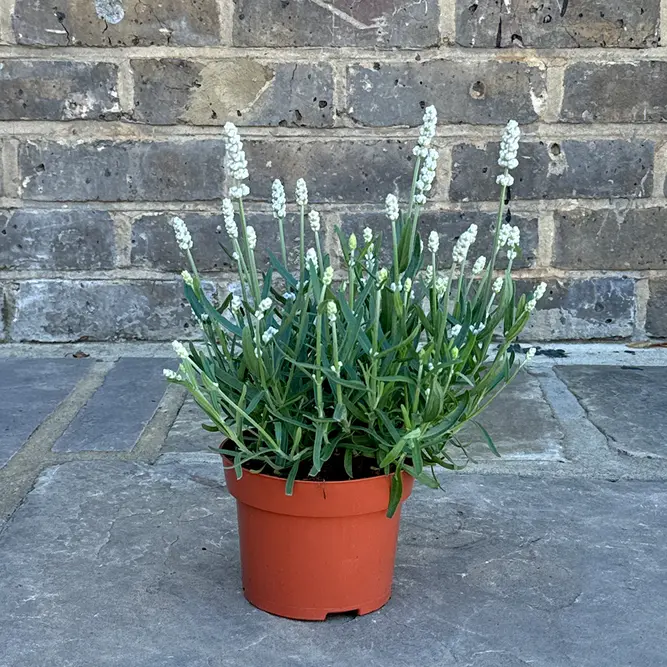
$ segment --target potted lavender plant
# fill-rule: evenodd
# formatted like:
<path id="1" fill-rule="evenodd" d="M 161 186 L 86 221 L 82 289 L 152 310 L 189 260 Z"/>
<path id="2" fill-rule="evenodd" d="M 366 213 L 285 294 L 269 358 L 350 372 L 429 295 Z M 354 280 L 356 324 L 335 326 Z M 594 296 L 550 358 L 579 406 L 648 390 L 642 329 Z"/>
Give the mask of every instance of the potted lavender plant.
<path id="1" fill-rule="evenodd" d="M 202 328 L 203 340 L 196 344 L 173 343 L 181 362 L 177 372 L 164 371 L 169 381 L 185 386 L 210 421 L 203 428 L 222 434 L 220 449 L 229 490 L 237 500 L 244 593 L 251 603 L 272 613 L 299 619 L 324 619 L 328 613 L 354 610 L 365 614 L 385 604 L 390 595 L 400 511 L 416 480 L 437 489 L 436 466 L 454 471 L 460 467 L 452 452 L 467 452 L 459 433 L 467 423 L 477 424 L 494 454 L 497 449 L 477 418 L 501 388 L 510 382 L 534 353 L 532 348 L 519 363 L 512 346 L 546 287 L 542 283 L 530 297 L 516 295 L 511 270 L 519 248 L 520 229 L 503 223 L 507 190 L 513 183 L 520 133 L 517 123 L 510 120 L 503 134 L 499 164 L 500 201 L 490 257 L 468 261 L 478 230 L 474 224 L 455 242 L 450 269 L 443 273 L 438 264 L 439 234 L 431 230 L 424 247 L 419 228 L 420 215 L 435 176 L 438 153 L 431 145 L 436 130 L 436 110 L 428 107 L 416 146 L 412 187 L 404 207 L 394 193 L 386 195 L 386 214 L 391 224 L 391 263 L 380 265 L 381 235 L 366 227 L 361 240 L 337 230 L 343 259 L 337 268 L 322 246 L 319 212 L 309 206 L 306 182 L 297 180 L 295 206 L 300 229 L 298 263 L 289 266 L 283 226 L 288 214 L 283 184 L 274 180 L 272 202 L 281 244 L 281 257 L 271 255 L 269 269 L 260 277 L 256 266 L 256 231 L 246 222 L 244 198 L 249 194 L 247 162 L 238 130 L 230 123 L 225 126 L 226 166 L 234 182 L 221 208 L 232 255 L 238 270 L 241 292 L 214 303 L 204 292 L 186 225 L 177 217 L 172 221 L 177 240 L 190 266 L 183 275 L 185 293 Z M 305 249 L 306 220 L 315 238 L 314 248 Z M 506 269 L 497 271 L 499 254 L 506 255 Z"/>

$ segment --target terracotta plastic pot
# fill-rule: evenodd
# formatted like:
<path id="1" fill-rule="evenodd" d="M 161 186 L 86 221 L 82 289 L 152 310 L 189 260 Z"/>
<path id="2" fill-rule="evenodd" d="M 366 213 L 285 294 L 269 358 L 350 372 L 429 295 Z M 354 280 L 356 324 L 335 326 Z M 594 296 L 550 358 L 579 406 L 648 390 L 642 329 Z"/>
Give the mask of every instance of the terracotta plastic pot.
<path id="1" fill-rule="evenodd" d="M 267 475 L 245 472 L 238 481 L 234 470 L 226 469 L 225 476 L 230 493 L 236 498 L 244 595 L 254 606 L 276 615 L 300 620 L 325 620 L 328 614 L 347 612 L 367 614 L 383 606 L 390 599 L 400 516 L 400 505 L 392 519 L 386 517 L 390 488 L 390 476 L 335 482 L 296 481 L 292 497 L 285 495 L 285 480 Z M 402 502 L 410 495 L 414 479 L 404 473 Z"/>

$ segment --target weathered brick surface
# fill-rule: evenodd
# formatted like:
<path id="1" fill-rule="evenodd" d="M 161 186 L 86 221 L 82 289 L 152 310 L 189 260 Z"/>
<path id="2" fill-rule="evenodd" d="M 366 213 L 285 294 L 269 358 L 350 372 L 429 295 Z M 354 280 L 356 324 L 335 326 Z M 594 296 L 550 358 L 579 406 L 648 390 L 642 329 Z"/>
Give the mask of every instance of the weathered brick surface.
<path id="1" fill-rule="evenodd" d="M 333 79 L 331 67 L 325 63 L 316 65 L 283 63 L 263 64 L 247 58 L 201 62 L 180 59 L 132 60 L 135 89 L 135 106 L 133 117 L 138 121 L 154 124 L 166 124 L 221 125 L 230 120 L 239 125 L 329 127 L 333 122 Z"/>
<path id="2" fill-rule="evenodd" d="M 25 199 L 59 201 L 102 201 L 181 200 L 185 201 L 214 199 L 221 196 L 223 175 L 223 142 L 216 139 L 186 139 L 179 141 L 97 141 L 71 145 L 58 142 L 22 143 L 19 148 L 19 167 L 23 186 L 22 195 Z"/>
<path id="3" fill-rule="evenodd" d="M 635 281 L 629 278 L 619 277 L 603 277 L 589 279 L 547 280 L 547 290 L 522 335 L 522 340 L 549 340 L 626 338 L 632 335 L 635 315 Z M 519 281 L 517 285 L 518 293 L 531 292 L 537 282 Z"/>
<path id="4" fill-rule="evenodd" d="M 19 209 L 0 215 L 0 269 L 100 270 L 113 268 L 115 264 L 116 248 L 113 220 L 108 212 L 102 211 L 77 209 L 73 210 Z"/>
<path id="5" fill-rule="evenodd" d="M 624 197 L 643 198 L 652 194 L 653 174 L 654 142 L 638 139 L 633 141 L 619 140 L 602 140 L 586 141 L 568 140 L 557 142 L 523 142 L 519 149 L 519 166 L 515 173 L 515 184 L 512 189 L 513 196 L 522 199 L 589 198 Z M 492 200 L 498 198 L 499 188 L 494 180 L 501 169 L 497 166 L 498 144 L 492 143 L 482 149 L 466 144 L 459 144 L 453 149 L 450 197 L 454 200 Z"/>
<path id="6" fill-rule="evenodd" d="M 234 45 L 239 46 L 282 47 L 293 46 L 360 46 L 380 48 L 417 48 L 437 45 L 439 41 L 438 20 L 439 22 L 438 2 L 414 2 L 403 0 L 375 0 L 371 2 L 358 2 L 354 0 L 332 0 L 325 2 L 307 2 L 296 0 L 236 0 L 234 18 Z"/>
<path id="7" fill-rule="evenodd" d="M 660 0 L 572 0 L 547 0 L 541 3 L 530 0 L 457 0 L 457 43 L 463 46 L 484 48 L 504 47 L 559 48 L 598 47 L 643 48 L 657 46 L 659 42 L 660 12 Z"/>
<path id="8" fill-rule="evenodd" d="M 82 339 L 97 340 L 142 339 L 149 340 L 166 340 L 192 337 L 197 335 L 189 306 L 185 300 L 181 281 L 138 281 L 130 282 L 91 280 L 29 280 L 21 283 L 17 292 L 14 319 L 10 332 L 12 341 L 68 342 Z"/>
<path id="9" fill-rule="evenodd" d="M 335 245 L 334 223 L 359 233 L 366 225 L 385 232 L 385 261 L 389 260 L 390 227 L 383 211 L 386 193 L 409 194 L 414 159 L 412 151 L 425 106 L 434 104 L 438 111 L 440 161 L 420 231 L 439 230 L 441 267 L 449 265 L 452 244 L 473 221 L 480 229 L 470 256 L 489 255 L 499 188 L 495 182 L 501 125 L 514 117 L 524 128 L 514 185 L 509 192 L 512 221 L 521 227 L 523 252 L 513 266 L 532 278 L 549 277 L 551 291 L 525 337 L 569 339 L 627 337 L 644 326 L 636 317 L 648 310 L 647 332 L 665 336 L 667 263 L 663 125 L 667 118 L 667 63 L 659 53 L 660 0 L 276 0 L 10 0 L 6 14 L 16 44 L 0 58 L 0 196 L 5 197 L 0 215 L 0 336 L 12 340 L 75 340 L 78 336 L 166 339 L 193 332 L 176 277 L 185 264 L 168 222 L 177 211 L 190 227 L 201 272 L 226 282 L 236 268 L 219 244 L 229 244 L 218 208 L 229 182 L 220 127 L 229 120 L 242 127 L 250 174 L 248 220 L 258 232 L 257 265 L 267 268 L 269 251 L 280 254 L 278 227 L 267 206 L 274 177 L 284 180 L 289 204 L 286 232 L 290 263 L 297 265 L 298 227 L 293 202 L 296 179 L 307 178 L 310 205 L 322 210 L 322 240 Z M 650 281 L 650 303 L 643 288 L 635 291 L 635 280 Z M 648 209 L 632 203 L 647 198 Z"/>
<path id="10" fill-rule="evenodd" d="M 107 63 L 60 61 L 20 60 L 0 59 L 0 120 L 41 120 L 112 119 L 118 117 L 120 111 L 117 89 L 117 66 Z"/>
<path id="11" fill-rule="evenodd" d="M 577 63 L 569 66 L 565 73 L 565 90 L 561 115 L 561 120 L 576 122 L 629 122 L 634 123 L 663 122 L 667 117 L 667 62 L 657 61 L 645 61 L 641 62 L 607 64 L 601 63 Z"/>
<path id="12" fill-rule="evenodd" d="M 250 167 L 250 186 L 252 199 L 270 200 L 271 183 L 274 178 L 281 178 L 286 185 L 289 200 L 293 200 L 294 183 L 299 176 L 307 179 L 310 201 L 351 203 L 366 202 L 383 202 L 386 194 L 399 187 L 403 193 L 409 190 L 412 172 L 412 152 L 413 142 L 393 139 L 315 141 L 311 142 L 251 140 L 245 143 Z"/>
<path id="13" fill-rule="evenodd" d="M 663 237 L 667 228 L 667 212 L 664 208 L 587 210 L 582 208 L 556 213 L 553 265 L 557 267 L 580 270 L 591 269 L 641 270 L 648 269 L 667 269 L 667 244 L 655 241 Z"/>
<path id="14" fill-rule="evenodd" d="M 8 297 L 5 294 L 5 286 L 0 282 L 0 342 L 5 342 L 8 335 L 6 327 L 6 322 L 9 318 L 9 306 L 7 302 Z"/>
<path id="15" fill-rule="evenodd" d="M 434 104 L 438 110 L 439 123 L 505 124 L 510 117 L 522 123 L 534 122 L 538 117 L 537 111 L 545 94 L 546 69 L 519 62 L 482 62 L 464 63 L 441 60 L 433 60 L 420 63 L 355 65 L 348 68 L 348 113 L 355 121 L 372 126 L 397 125 L 417 125 L 421 123 L 424 106 Z"/>
<path id="16" fill-rule="evenodd" d="M 18 44 L 49 46 L 68 46 L 75 45 L 101 47 L 166 45 L 173 46 L 206 46 L 220 43 L 218 8 L 216 0 L 191 0 L 185 3 L 180 0 L 111 0 L 107 2 L 84 0 L 17 0 L 12 22 Z M 96 6 L 103 10 L 111 20 L 107 21 L 97 15 Z"/>
<path id="17" fill-rule="evenodd" d="M 170 271 L 179 271 L 186 267 L 185 259 L 174 239 L 173 231 L 169 223 L 173 216 L 166 214 L 142 216 L 133 223 L 131 261 L 137 267 Z M 233 249 L 226 233 L 221 215 L 182 212 L 178 214 L 186 223 L 193 239 L 193 253 L 200 271 L 236 272 L 236 262 L 226 254 L 221 245 L 231 253 Z M 254 227 L 259 240 L 256 250 L 256 260 L 260 270 L 268 267 L 269 251 L 279 258 L 281 253 L 278 224 L 271 214 L 248 212 L 246 223 Z M 299 227 L 295 215 L 289 215 L 284 225 L 286 249 L 293 267 L 298 265 Z M 309 247 L 313 245 L 312 234 L 306 225 L 306 242 Z"/>
<path id="18" fill-rule="evenodd" d="M 443 267 L 449 267 L 451 263 L 451 254 L 454 245 L 462 233 L 473 223 L 478 225 L 478 233 L 476 243 L 471 247 L 470 256 L 473 262 L 480 254 L 490 258 L 493 242 L 493 234 L 492 229 L 496 221 L 496 215 L 481 212 L 427 211 L 421 215 L 419 232 L 425 243 L 431 230 L 437 230 L 440 236 L 439 261 Z M 381 212 L 364 212 L 342 214 L 341 225 L 346 234 L 354 232 L 360 240 L 364 227 L 370 227 L 376 233 L 381 231 L 383 240 L 381 257 L 383 262 L 391 262 L 391 226 L 385 214 Z M 537 220 L 513 215 L 511 223 L 520 226 L 522 237 L 522 253 L 514 262 L 514 268 L 526 268 L 534 266 L 538 239 Z M 506 265 L 504 253 L 500 253 L 498 267 L 503 269 Z"/>
<path id="19" fill-rule="evenodd" d="M 649 335 L 663 338 L 667 338 L 667 278 L 649 280 L 649 289 L 650 295 L 648 303 L 647 312 L 646 329 Z"/>

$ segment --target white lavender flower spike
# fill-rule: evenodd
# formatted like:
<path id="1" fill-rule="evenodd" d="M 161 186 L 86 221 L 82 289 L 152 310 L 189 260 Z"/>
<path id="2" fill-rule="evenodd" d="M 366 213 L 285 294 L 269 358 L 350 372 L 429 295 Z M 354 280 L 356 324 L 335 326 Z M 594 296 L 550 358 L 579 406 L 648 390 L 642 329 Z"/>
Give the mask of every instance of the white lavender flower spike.
<path id="1" fill-rule="evenodd" d="M 190 233 L 184 221 L 179 216 L 173 217 L 171 222 L 175 235 L 177 243 L 182 250 L 186 251 L 191 249 L 193 245 Z"/>
<path id="2" fill-rule="evenodd" d="M 278 219 L 286 218 L 286 197 L 284 187 L 282 183 L 279 179 L 274 179 L 272 186 L 272 209 L 274 217 Z"/>
<path id="3" fill-rule="evenodd" d="M 517 156 L 521 132 L 518 124 L 515 120 L 510 120 L 506 127 L 501 140 L 500 152 L 498 165 L 510 170 L 516 168 L 518 164 Z"/>
<path id="4" fill-rule="evenodd" d="M 349 237 L 348 242 L 348 247 L 350 251 L 351 252 L 352 252 L 356 251 L 357 247 L 357 240 L 356 236 L 353 232 Z"/>
<path id="5" fill-rule="evenodd" d="M 247 167 L 247 162 L 241 139 L 237 128 L 233 123 L 227 122 L 224 126 L 223 130 L 225 147 L 225 168 L 231 175 L 235 183 L 230 189 L 230 197 L 235 198 L 241 198 L 249 194 L 249 190 L 248 186 L 242 183 L 249 175 Z"/>
<path id="6" fill-rule="evenodd" d="M 461 330 L 461 325 L 459 324 L 455 324 L 451 329 L 451 337 L 455 337 L 458 336 Z"/>
<path id="7" fill-rule="evenodd" d="M 266 344 L 270 342 L 278 331 L 275 327 L 269 326 L 262 335 L 262 341 Z"/>
<path id="8" fill-rule="evenodd" d="M 317 232 L 320 231 L 321 225 L 320 213 L 315 210 L 311 210 L 308 215 L 308 219 L 310 227 L 313 232 Z"/>
<path id="9" fill-rule="evenodd" d="M 239 185 L 230 187 L 229 192 L 230 197 L 235 199 L 239 199 L 249 195 L 250 191 L 246 184 Z"/>
<path id="10" fill-rule="evenodd" d="M 472 268 L 472 274 L 477 275 L 481 274 L 485 267 L 486 263 L 486 256 L 480 256 L 475 262 Z"/>
<path id="11" fill-rule="evenodd" d="M 337 312 L 337 307 L 335 301 L 327 301 L 327 312 L 329 321 L 333 324 L 336 320 Z"/>
<path id="12" fill-rule="evenodd" d="M 453 261 L 456 263 L 461 263 L 465 262 L 471 245 L 473 244 L 476 239 L 477 231 L 477 225 L 473 223 L 458 239 L 453 250 Z"/>
<path id="13" fill-rule="evenodd" d="M 318 266 L 318 262 L 317 253 L 314 248 L 309 248 L 306 253 L 306 262 L 312 264 L 316 269 Z"/>
<path id="14" fill-rule="evenodd" d="M 176 340 L 172 342 L 172 348 L 179 358 L 185 360 L 189 359 L 189 354 L 187 350 L 183 344 Z"/>
<path id="15" fill-rule="evenodd" d="M 325 269 L 322 279 L 322 285 L 327 286 L 331 285 L 333 278 L 334 273 L 333 268 L 330 266 Z"/>
<path id="16" fill-rule="evenodd" d="M 439 236 L 436 230 L 432 230 L 429 235 L 428 243 L 428 247 L 429 251 L 433 254 L 437 254 L 439 247 Z"/>
<path id="17" fill-rule="evenodd" d="M 367 227 L 365 227 L 363 231 L 363 238 L 365 243 L 370 243 L 373 239 L 373 233 L 371 228 Z"/>
<path id="18" fill-rule="evenodd" d="M 534 357 L 536 353 L 536 349 L 535 347 L 531 347 L 526 353 L 525 358 L 525 362 L 527 363 L 531 361 Z"/>
<path id="19" fill-rule="evenodd" d="M 496 183 L 502 186 L 511 187 L 514 183 L 514 177 L 510 174 L 499 174 L 496 179 Z"/>
<path id="20" fill-rule="evenodd" d="M 499 277 L 495 279 L 495 280 L 492 287 L 492 291 L 497 294 L 502 290 L 504 279 L 503 281 L 503 277 Z"/>
<path id="21" fill-rule="evenodd" d="M 234 208 L 231 200 L 225 197 L 222 202 L 222 213 L 226 232 L 231 239 L 238 239 L 238 230 L 234 215 Z"/>
<path id="22" fill-rule="evenodd" d="M 193 278 L 189 271 L 185 270 L 181 271 L 181 276 L 185 284 L 189 286 L 189 287 L 193 287 L 194 283 Z"/>
<path id="23" fill-rule="evenodd" d="M 256 248 L 257 239 L 256 233 L 253 226 L 248 225 L 246 229 L 247 238 L 248 246 L 252 251 Z"/>
<path id="24" fill-rule="evenodd" d="M 163 368 L 163 376 L 169 380 L 176 380 L 180 379 L 179 375 L 177 373 L 170 369 L 165 368 L 164 370 Z"/>
<path id="25" fill-rule="evenodd" d="M 394 222 L 398 220 L 399 214 L 399 205 L 397 197 L 393 194 L 387 194 L 385 202 L 385 210 L 387 217 L 390 221 Z"/>
<path id="26" fill-rule="evenodd" d="M 296 183 L 295 196 L 297 206 L 306 206 L 308 203 L 308 192 L 306 183 L 303 178 L 299 178 Z"/>
<path id="27" fill-rule="evenodd" d="M 537 303 L 544 295 L 546 291 L 547 286 L 545 282 L 541 282 L 536 288 L 531 299 L 527 302 L 526 307 L 527 311 L 532 311 L 536 308 Z"/>
<path id="28" fill-rule="evenodd" d="M 425 109 L 422 126 L 420 128 L 420 132 L 418 140 L 418 144 L 413 150 L 413 154 L 425 158 L 428 154 L 428 149 L 435 134 L 437 122 L 437 112 L 434 106 L 431 105 Z"/>

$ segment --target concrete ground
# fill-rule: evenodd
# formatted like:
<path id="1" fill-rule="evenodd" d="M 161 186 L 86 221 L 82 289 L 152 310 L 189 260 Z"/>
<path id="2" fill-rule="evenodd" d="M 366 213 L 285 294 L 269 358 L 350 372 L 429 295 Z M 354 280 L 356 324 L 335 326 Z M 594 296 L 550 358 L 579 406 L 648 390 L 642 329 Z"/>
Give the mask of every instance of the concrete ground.
<path id="1" fill-rule="evenodd" d="M 474 447 L 479 463 L 462 473 L 440 475 L 445 493 L 418 487 L 404 509 L 392 600 L 384 609 L 362 618 L 336 617 L 324 623 L 292 622 L 251 608 L 241 593 L 234 500 L 226 492 L 219 458 L 205 449 L 218 438 L 200 429 L 197 409 L 178 387 L 165 387 L 161 368 L 175 365 L 166 345 L 85 345 L 73 346 L 0 346 L 0 667 L 250 667 L 254 666 L 501 667 L 663 667 L 667 662 L 667 350 L 636 350 L 622 345 L 562 345 L 546 347 L 527 372 L 488 411 L 483 420 L 504 457 L 496 461 L 479 442 Z"/>

